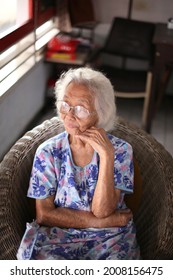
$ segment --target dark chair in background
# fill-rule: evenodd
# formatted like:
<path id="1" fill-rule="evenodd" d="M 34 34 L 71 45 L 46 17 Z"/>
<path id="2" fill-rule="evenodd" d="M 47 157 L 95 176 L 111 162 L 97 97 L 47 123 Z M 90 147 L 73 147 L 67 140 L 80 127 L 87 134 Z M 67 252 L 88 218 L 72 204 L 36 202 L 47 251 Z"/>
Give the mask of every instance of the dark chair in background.
<path id="1" fill-rule="evenodd" d="M 115 17 L 105 43 L 104 47 L 93 52 L 88 61 L 89 65 L 104 72 L 114 85 L 115 93 L 115 97 L 128 98 L 144 98 L 144 101 L 142 117 L 142 126 L 145 130 L 146 125 L 148 106 L 152 77 L 152 63 L 154 52 L 154 48 L 152 42 L 152 40 L 155 28 L 155 24 L 146 22 L 117 17 Z"/>
<path id="2" fill-rule="evenodd" d="M 126 140 L 132 145 L 136 162 L 140 172 L 135 172 L 135 193 L 127 198 L 127 205 L 132 209 L 137 230 L 137 237 L 141 250 L 142 259 L 173 259 L 173 164 L 173 159 L 169 153 L 151 135 L 122 119 L 118 119 L 116 127 L 112 133 L 118 137 Z M 0 165 L 0 259 L 15 259 L 17 250 L 25 230 L 26 222 L 30 222 L 35 218 L 34 204 L 34 200 L 27 198 L 27 192 L 34 155 L 38 145 L 47 139 L 63 131 L 63 128 L 56 116 L 29 131 L 20 139 L 16 143 L 6 155 Z M 129 202 L 133 199 L 132 203 Z"/>

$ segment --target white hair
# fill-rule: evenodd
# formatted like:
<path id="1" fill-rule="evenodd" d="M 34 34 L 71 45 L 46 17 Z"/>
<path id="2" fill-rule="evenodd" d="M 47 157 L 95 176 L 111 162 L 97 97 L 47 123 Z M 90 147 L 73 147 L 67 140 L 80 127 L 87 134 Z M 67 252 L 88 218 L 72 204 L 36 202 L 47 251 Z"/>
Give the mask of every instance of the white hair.
<path id="1" fill-rule="evenodd" d="M 115 101 L 114 90 L 112 85 L 109 79 L 102 73 L 98 71 L 92 69 L 88 67 L 79 67 L 81 68 L 70 69 L 66 72 L 63 73 L 57 81 L 55 85 L 55 89 L 56 105 L 58 100 L 63 100 L 66 90 L 67 86 L 72 82 L 79 84 L 85 85 L 89 89 L 89 93 L 93 95 L 95 104 L 95 108 L 97 112 L 98 116 L 98 120 L 97 127 L 103 128 L 107 131 L 113 130 L 115 126 L 116 114 L 116 106 Z"/>

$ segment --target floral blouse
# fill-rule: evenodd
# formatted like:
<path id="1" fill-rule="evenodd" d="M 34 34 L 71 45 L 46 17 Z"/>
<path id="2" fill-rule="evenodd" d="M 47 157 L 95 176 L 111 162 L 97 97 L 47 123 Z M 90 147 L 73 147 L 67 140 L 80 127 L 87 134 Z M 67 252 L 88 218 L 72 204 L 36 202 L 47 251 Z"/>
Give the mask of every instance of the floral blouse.
<path id="1" fill-rule="evenodd" d="M 139 248 L 136 241 L 136 236 L 134 223 L 131 219 L 125 227 L 114 227 L 102 229 L 92 228 L 85 229 L 65 228 L 40 226 L 35 222 L 28 224 L 17 254 L 18 259 L 140 259 Z M 39 199 L 44 199 L 50 196 L 54 195 L 54 203 L 56 207 L 65 207 L 80 210 L 90 211 L 92 200 L 98 177 L 99 169 L 99 156 L 95 151 L 93 157 L 90 163 L 83 167 L 77 166 L 73 161 L 67 131 L 60 134 L 49 139 L 40 145 L 35 155 L 28 193 L 28 197 Z M 114 162 L 114 176 L 115 188 L 120 189 L 121 193 L 118 205 L 118 209 L 126 208 L 124 200 L 124 193 L 133 193 L 133 153 L 131 145 L 125 141 L 107 133 L 108 138 L 112 142 L 115 151 Z"/>

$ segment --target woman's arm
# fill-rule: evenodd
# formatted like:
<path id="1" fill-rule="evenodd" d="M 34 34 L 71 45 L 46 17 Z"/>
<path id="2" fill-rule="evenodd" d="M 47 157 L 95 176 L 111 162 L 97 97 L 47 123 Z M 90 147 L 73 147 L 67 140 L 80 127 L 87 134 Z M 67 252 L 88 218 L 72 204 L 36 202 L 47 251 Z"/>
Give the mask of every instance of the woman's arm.
<path id="1" fill-rule="evenodd" d="M 119 189 L 115 189 L 114 182 L 114 152 L 111 154 L 108 153 L 101 156 L 100 157 L 100 162 L 98 179 L 95 190 L 92 202 L 92 211 L 94 215 L 100 218 L 106 217 L 113 213 L 117 207 L 117 204 L 119 200 L 121 191 Z"/>
<path id="2" fill-rule="evenodd" d="M 102 129 L 100 129 L 93 127 L 91 129 L 87 129 L 85 132 L 78 135 L 75 137 L 79 137 L 82 141 L 86 142 L 92 146 L 95 151 L 99 154 L 100 160 L 99 172 L 98 181 L 95 190 L 92 202 L 92 209 L 91 209 L 93 213 L 96 217 L 101 218 L 107 217 L 115 211 L 120 195 L 120 190 L 115 189 L 114 182 L 114 152 L 115 154 L 114 148 L 112 144 L 108 138 L 105 131 Z"/>
<path id="3" fill-rule="evenodd" d="M 91 227 L 96 228 L 104 228 L 120 226 L 125 226 L 132 217 L 132 214 L 130 210 L 118 210 L 113 213 L 108 217 L 104 218 L 98 218 L 91 212 L 66 208 L 62 208 L 60 207 L 56 208 L 54 204 L 54 196 L 51 196 L 45 199 L 40 199 L 36 200 L 36 220 L 38 224 L 45 225 L 50 227 L 55 226 L 67 228 L 87 228 Z"/>

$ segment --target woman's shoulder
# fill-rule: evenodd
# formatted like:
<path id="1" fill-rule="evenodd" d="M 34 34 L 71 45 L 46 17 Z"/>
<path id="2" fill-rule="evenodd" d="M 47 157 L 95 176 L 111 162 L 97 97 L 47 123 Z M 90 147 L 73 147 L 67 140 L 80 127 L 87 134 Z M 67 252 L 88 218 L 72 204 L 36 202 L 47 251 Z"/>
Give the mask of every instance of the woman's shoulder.
<path id="1" fill-rule="evenodd" d="M 50 149 L 63 147 L 64 145 L 64 141 L 66 140 L 67 136 L 67 135 L 66 131 L 65 131 L 61 132 L 61 133 L 54 136 L 46 140 L 38 146 L 37 151 L 41 150 L 45 150 Z"/>
<path id="2" fill-rule="evenodd" d="M 110 133 L 107 133 L 107 135 L 109 139 L 112 143 L 114 146 L 114 147 L 118 148 L 123 147 L 127 149 L 132 149 L 132 147 L 130 143 L 129 143 L 125 140 L 114 135 Z"/>

